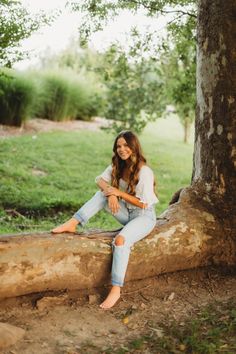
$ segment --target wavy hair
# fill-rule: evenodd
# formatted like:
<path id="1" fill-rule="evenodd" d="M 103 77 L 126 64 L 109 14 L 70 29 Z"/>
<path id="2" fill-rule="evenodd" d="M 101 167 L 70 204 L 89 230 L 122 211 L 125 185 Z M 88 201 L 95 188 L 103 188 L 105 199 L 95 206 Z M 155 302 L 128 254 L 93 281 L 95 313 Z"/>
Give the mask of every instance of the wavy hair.
<path id="1" fill-rule="evenodd" d="M 129 168 L 130 172 L 129 177 L 127 189 L 131 195 L 135 195 L 135 188 L 139 180 L 140 162 L 146 163 L 146 159 L 143 155 L 140 143 L 136 135 L 132 132 L 127 130 L 128 131 L 123 131 L 119 133 L 114 142 L 113 149 L 114 154 L 112 158 L 112 168 L 111 183 L 113 187 L 119 188 L 119 181 L 122 177 L 125 169 L 126 164 L 125 161 L 120 158 L 117 152 L 117 145 L 118 139 L 123 138 L 126 142 L 129 148 L 131 149 L 132 153 L 130 157 L 130 164 Z"/>

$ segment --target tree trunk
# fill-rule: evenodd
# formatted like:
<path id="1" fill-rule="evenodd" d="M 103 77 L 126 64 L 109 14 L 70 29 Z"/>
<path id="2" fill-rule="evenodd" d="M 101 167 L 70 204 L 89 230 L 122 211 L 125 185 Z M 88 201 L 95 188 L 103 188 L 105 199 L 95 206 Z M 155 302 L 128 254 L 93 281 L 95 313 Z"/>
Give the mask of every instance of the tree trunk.
<path id="1" fill-rule="evenodd" d="M 190 121 L 188 117 L 187 116 L 184 120 L 183 124 L 184 130 L 184 143 L 188 144 L 187 143 L 189 142 L 190 132 L 191 125 Z"/>
<path id="2" fill-rule="evenodd" d="M 199 180 L 205 187 L 207 193 L 212 192 L 214 193 L 227 204 L 235 205 L 236 189 L 236 73 L 236 2 L 233 0 L 217 0 L 213 2 L 202 0 L 199 5 L 198 36 L 197 81 L 197 107 L 196 128 L 194 162 L 193 179 L 194 183 Z"/>
<path id="3" fill-rule="evenodd" d="M 233 247 L 235 252 L 236 234 L 236 40 L 236 0 L 216 0 L 212 2 L 205 0 L 200 0 L 199 4 L 198 31 L 197 76 L 197 102 L 193 174 L 192 179 L 192 186 L 198 195 L 199 202 L 214 215 L 216 220 L 223 228 L 221 236 L 226 249 Z M 227 251 L 225 257 L 227 261 Z"/>
<path id="4" fill-rule="evenodd" d="M 236 0 L 217 0 L 213 1 L 199 0 L 198 29 L 197 82 L 197 106 L 193 173 L 191 186 L 181 191 L 179 199 L 163 214 L 153 233 L 135 246 L 130 259 L 126 280 L 139 279 L 167 272 L 213 264 L 236 265 L 236 94 Z M 69 288 L 81 288 L 101 285 L 109 280 L 111 253 L 109 242 L 103 239 L 104 234 L 101 238 L 96 239 L 59 236 L 40 235 L 36 237 L 5 236 L 0 238 L 1 261 L 0 298 L 38 291 Z"/>

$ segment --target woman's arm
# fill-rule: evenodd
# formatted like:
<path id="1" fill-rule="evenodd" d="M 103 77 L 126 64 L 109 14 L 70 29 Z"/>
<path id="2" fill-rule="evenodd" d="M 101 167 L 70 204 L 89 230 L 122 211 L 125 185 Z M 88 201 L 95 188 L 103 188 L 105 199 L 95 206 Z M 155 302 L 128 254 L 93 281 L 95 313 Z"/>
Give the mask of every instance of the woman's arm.
<path id="1" fill-rule="evenodd" d="M 99 187 L 107 198 L 108 200 L 108 206 L 112 213 L 112 214 L 116 214 L 119 211 L 120 207 L 118 199 L 118 197 L 113 194 L 114 195 L 109 195 L 109 196 L 105 194 L 105 192 L 110 186 L 108 182 L 107 182 L 102 178 L 100 178 L 97 182 L 98 187 Z"/>
<path id="2" fill-rule="evenodd" d="M 109 186 L 105 191 L 104 189 L 104 194 L 105 196 L 109 196 L 113 195 L 121 198 L 127 202 L 136 206 L 143 209 L 147 207 L 147 204 L 142 202 L 136 197 L 120 190 L 116 188 Z"/>
<path id="3" fill-rule="evenodd" d="M 125 192 L 120 191 L 120 197 L 127 202 L 136 206 L 143 209 L 144 207 L 144 210 L 147 206 L 147 204 L 140 201 L 140 199 L 136 197 Z"/>
<path id="4" fill-rule="evenodd" d="M 99 178 L 99 180 L 97 182 L 98 187 L 103 191 L 104 191 L 110 186 L 108 182 L 106 182 L 103 178 Z"/>

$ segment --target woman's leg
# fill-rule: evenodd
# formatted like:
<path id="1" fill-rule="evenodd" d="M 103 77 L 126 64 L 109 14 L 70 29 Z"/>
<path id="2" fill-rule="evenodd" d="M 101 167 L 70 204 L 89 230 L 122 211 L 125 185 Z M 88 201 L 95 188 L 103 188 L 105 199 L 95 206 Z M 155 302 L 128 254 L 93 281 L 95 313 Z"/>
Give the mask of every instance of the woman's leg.
<path id="1" fill-rule="evenodd" d="M 106 207 L 107 203 L 107 199 L 101 191 L 97 191 L 94 196 L 81 207 L 73 216 L 73 217 L 63 224 L 57 227 L 52 230 L 52 233 L 75 232 L 76 230 L 77 225 L 80 224 L 84 226 L 89 219 L 94 215 L 105 207 Z"/>
<path id="2" fill-rule="evenodd" d="M 111 308 L 117 301 L 120 296 L 120 289 L 123 285 L 129 258 L 130 250 L 131 246 L 136 242 L 142 239 L 150 233 L 153 229 L 156 223 L 155 213 L 150 213 L 153 215 L 142 215 L 137 217 L 133 219 L 129 222 L 125 226 L 116 237 L 113 242 L 113 250 L 112 273 L 112 288 L 105 301 L 99 306 L 105 309 Z"/>
<path id="3" fill-rule="evenodd" d="M 97 191 L 95 195 L 80 208 L 73 216 L 73 217 L 63 224 L 53 229 L 51 233 L 56 233 L 75 232 L 78 224 L 84 226 L 91 217 L 104 208 L 107 212 L 111 213 L 111 211 L 108 207 L 107 199 L 101 191 Z M 129 220 L 129 213 L 125 204 L 123 201 L 119 201 L 120 207 L 118 212 L 112 215 L 122 224 L 125 225 Z"/>
<path id="4" fill-rule="evenodd" d="M 79 222 L 74 218 L 73 217 L 67 221 L 66 222 L 51 230 L 51 233 L 55 234 L 64 233 L 74 233 Z"/>

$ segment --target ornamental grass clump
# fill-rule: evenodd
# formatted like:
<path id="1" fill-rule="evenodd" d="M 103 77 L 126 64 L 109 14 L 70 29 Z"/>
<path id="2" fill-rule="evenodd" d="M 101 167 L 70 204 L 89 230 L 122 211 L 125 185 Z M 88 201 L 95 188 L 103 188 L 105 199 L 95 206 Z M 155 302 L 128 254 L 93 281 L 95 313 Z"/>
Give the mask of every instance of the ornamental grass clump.
<path id="1" fill-rule="evenodd" d="M 68 110 L 69 106 L 70 96 L 69 82 L 65 76 L 58 73 L 50 72 L 44 72 L 44 73 L 37 75 L 39 91 L 38 106 L 36 115 L 39 117 L 55 121 L 62 121 L 68 119 Z"/>
<path id="2" fill-rule="evenodd" d="M 34 111 L 35 104 L 35 100 L 37 96 L 37 91 L 36 87 L 32 81 L 28 76 L 10 69 L 1 69 L 0 74 L 0 124 L 12 126 L 16 126 L 20 127 L 23 123 L 33 115 Z"/>
<path id="3" fill-rule="evenodd" d="M 102 102 L 101 94 L 95 84 L 93 84 L 90 78 L 77 75 L 70 71 L 59 72 L 57 71 L 48 71 L 41 73 L 37 73 L 35 77 L 37 77 L 37 84 L 39 88 L 37 111 L 36 116 L 38 117 L 56 121 L 62 121 L 78 119 L 83 120 L 89 120 L 94 116 L 98 114 L 101 106 L 101 100 Z"/>

